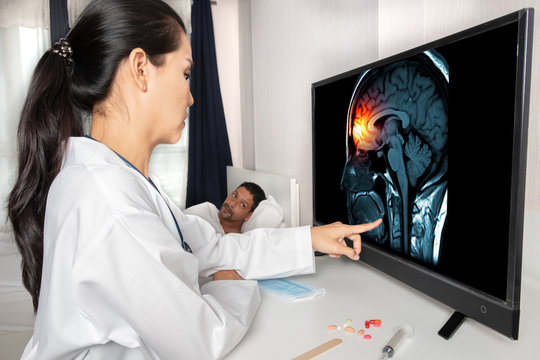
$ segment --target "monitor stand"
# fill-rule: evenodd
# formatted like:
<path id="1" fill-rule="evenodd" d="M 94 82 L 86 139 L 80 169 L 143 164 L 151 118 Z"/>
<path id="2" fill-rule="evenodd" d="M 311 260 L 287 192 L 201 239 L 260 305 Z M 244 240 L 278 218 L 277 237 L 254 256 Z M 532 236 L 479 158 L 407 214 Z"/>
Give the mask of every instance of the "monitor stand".
<path id="1" fill-rule="evenodd" d="M 455 332 L 460 326 L 462 324 L 466 317 L 467 316 L 457 311 L 455 311 L 448 321 L 445 324 L 439 331 L 438 334 L 442 337 L 447 340 L 451 338 Z"/>

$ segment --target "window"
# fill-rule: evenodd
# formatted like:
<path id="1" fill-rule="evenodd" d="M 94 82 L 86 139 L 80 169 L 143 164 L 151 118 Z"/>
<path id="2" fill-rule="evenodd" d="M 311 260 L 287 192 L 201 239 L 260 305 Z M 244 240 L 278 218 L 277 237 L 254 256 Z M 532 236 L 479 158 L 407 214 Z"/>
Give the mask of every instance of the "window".
<path id="1" fill-rule="evenodd" d="M 49 31 L 41 27 L 32 28 L 16 26 L 7 28 L 0 27 L 0 77 L 0 200 L 0 226 L 5 226 L 7 219 L 6 205 L 8 196 L 16 176 L 17 167 L 16 158 L 16 135 L 20 114 L 34 67 L 49 44 Z"/>
<path id="2" fill-rule="evenodd" d="M 178 206 L 183 209 L 185 205 L 187 182 L 188 142 L 189 124 L 190 122 L 186 121 L 186 127 L 183 129 L 181 138 L 178 143 L 171 145 L 158 145 L 153 151 L 149 166 L 149 172 L 154 176 L 158 178 L 162 188 L 173 201 Z"/>
<path id="3" fill-rule="evenodd" d="M 2 0 L 0 4 L 0 60 L 0 227 L 5 227 L 7 220 L 7 198 L 15 180 L 17 168 L 16 149 L 16 135 L 20 114 L 34 67 L 42 55 L 50 46 L 48 0 Z M 179 142 L 173 145 L 160 145 L 154 150 L 150 163 L 150 170 L 158 179 L 163 189 L 180 208 L 184 208 L 187 183 L 187 146 L 188 126 L 186 126 Z M 169 0 L 170 5 L 178 11 L 183 19 L 190 19 L 190 0 Z M 68 0 L 69 17 L 73 21 L 90 0 Z M 189 21 L 187 21 L 188 33 L 190 28 Z"/>

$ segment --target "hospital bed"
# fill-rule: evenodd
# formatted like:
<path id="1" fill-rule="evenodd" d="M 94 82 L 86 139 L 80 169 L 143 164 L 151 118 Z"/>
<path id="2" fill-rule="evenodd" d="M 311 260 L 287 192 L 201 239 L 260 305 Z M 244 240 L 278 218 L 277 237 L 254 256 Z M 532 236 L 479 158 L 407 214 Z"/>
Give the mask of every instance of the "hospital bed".
<path id="1" fill-rule="evenodd" d="M 283 211 L 283 220 L 282 227 L 292 227 L 299 226 L 299 187 L 296 179 L 262 172 L 243 169 L 227 166 L 227 190 L 229 194 L 239 186 L 243 182 L 252 182 L 257 184 L 280 205 Z"/>

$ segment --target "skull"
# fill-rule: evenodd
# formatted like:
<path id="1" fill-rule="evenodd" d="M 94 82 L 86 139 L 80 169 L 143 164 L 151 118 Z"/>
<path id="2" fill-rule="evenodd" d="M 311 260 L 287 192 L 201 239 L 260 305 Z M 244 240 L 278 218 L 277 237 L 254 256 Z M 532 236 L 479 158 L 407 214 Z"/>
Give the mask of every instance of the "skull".
<path id="1" fill-rule="evenodd" d="M 409 57 L 400 61 L 366 71 L 359 76 L 349 107 L 347 123 L 347 159 L 343 172 L 341 186 L 346 193 L 349 222 L 353 224 L 369 222 L 382 217 L 384 221 L 381 226 L 363 235 L 363 238 L 427 263 L 437 265 L 442 231 L 446 219 L 448 110 L 447 102 L 448 92 L 448 68 L 443 57 L 434 51 L 430 51 Z"/>

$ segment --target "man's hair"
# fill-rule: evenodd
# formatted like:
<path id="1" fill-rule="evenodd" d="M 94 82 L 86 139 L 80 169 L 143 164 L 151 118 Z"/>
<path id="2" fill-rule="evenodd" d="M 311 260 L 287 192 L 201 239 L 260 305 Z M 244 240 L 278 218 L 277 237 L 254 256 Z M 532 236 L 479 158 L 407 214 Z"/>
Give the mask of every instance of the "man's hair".
<path id="1" fill-rule="evenodd" d="M 251 208 L 250 212 L 253 212 L 257 207 L 261 201 L 266 200 L 266 196 L 265 193 L 262 188 L 258 185 L 252 182 L 243 182 L 242 184 L 238 186 L 238 188 L 243 187 L 247 190 L 249 191 L 253 198 L 253 204 Z"/>

